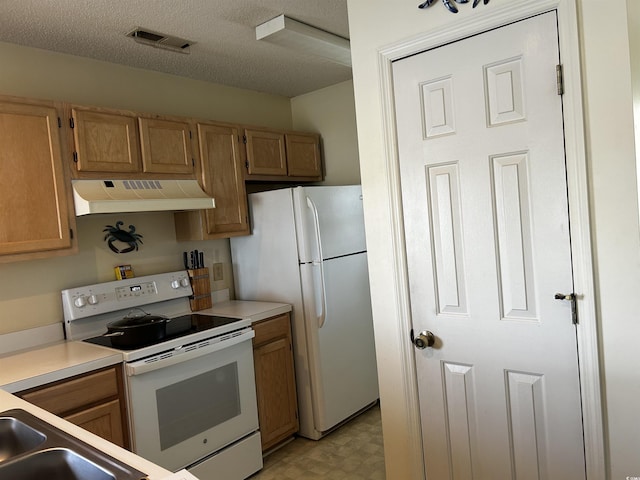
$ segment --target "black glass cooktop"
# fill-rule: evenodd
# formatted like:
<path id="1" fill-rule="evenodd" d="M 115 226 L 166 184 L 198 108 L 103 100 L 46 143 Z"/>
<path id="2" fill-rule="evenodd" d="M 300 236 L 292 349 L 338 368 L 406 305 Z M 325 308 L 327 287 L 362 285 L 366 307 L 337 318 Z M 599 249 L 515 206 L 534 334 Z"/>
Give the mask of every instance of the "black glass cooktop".
<path id="1" fill-rule="evenodd" d="M 128 351 L 144 347 L 182 337 L 195 333 L 211 329 L 239 321 L 241 319 L 225 317 L 197 314 L 190 314 L 172 318 L 166 323 L 166 336 L 160 340 L 155 340 L 148 342 L 143 342 L 127 347 L 117 346 L 112 343 L 111 337 L 99 336 L 86 339 L 84 341 L 90 343 Z"/>

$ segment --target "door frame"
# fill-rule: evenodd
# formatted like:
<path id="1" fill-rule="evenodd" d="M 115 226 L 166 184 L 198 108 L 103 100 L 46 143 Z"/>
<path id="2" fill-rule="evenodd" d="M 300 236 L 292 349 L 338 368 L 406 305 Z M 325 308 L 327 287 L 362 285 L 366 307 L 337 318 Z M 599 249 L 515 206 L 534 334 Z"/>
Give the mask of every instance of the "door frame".
<path id="1" fill-rule="evenodd" d="M 586 472 L 588 480 L 605 478 L 606 467 L 598 335 L 588 193 L 588 182 L 584 130 L 578 27 L 577 0 L 512 0 L 507 5 L 488 8 L 471 16 L 461 18 L 457 24 L 436 28 L 421 35 L 388 45 L 378 50 L 378 80 L 380 85 L 384 152 L 386 168 L 383 173 L 388 201 L 393 213 L 391 232 L 393 243 L 392 259 L 396 288 L 390 295 L 401 314 L 396 318 L 397 338 L 407 340 L 399 342 L 404 369 L 401 376 L 407 421 L 408 443 L 412 449 L 409 456 L 414 464 L 412 470 L 424 474 L 418 393 L 414 352 L 409 340 L 409 332 L 412 326 L 405 247 L 393 88 L 392 62 L 399 59 L 538 14 L 553 11 L 557 11 L 560 55 L 563 65 L 564 86 L 563 107 L 571 245 L 572 249 L 572 266 L 579 318 L 577 337 L 584 435 Z"/>

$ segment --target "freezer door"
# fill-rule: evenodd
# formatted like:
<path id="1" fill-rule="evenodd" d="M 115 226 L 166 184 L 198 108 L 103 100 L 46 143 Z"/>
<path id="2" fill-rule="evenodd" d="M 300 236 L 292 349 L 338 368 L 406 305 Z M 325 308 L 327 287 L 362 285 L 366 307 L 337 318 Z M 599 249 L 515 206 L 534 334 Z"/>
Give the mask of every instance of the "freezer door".
<path id="1" fill-rule="evenodd" d="M 298 187 L 293 190 L 294 202 L 294 209 L 296 217 L 296 231 L 298 238 L 299 259 L 301 263 L 311 262 L 366 251 L 363 208 L 361 188 L 358 184 L 351 186 L 326 186 Z"/>
<path id="2" fill-rule="evenodd" d="M 305 301 L 305 315 L 313 400 L 313 409 L 315 428 L 323 433 L 378 399 L 378 384 L 366 252 L 328 260 L 320 264 L 301 264 L 301 274 L 303 281 L 303 294 Z M 321 277 L 324 277 L 324 294 L 322 288 Z M 325 273 L 321 276 L 320 271 L 321 266 Z"/>

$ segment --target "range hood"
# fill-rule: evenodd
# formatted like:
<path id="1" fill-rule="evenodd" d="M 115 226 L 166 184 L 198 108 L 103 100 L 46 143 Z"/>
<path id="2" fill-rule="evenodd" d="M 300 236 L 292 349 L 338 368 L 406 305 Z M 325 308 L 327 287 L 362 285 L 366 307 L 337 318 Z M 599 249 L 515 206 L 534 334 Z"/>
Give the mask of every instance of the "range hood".
<path id="1" fill-rule="evenodd" d="M 161 211 L 172 211 L 210 209 L 215 207 L 214 199 L 208 196 L 201 188 L 196 180 L 83 180 L 72 180 L 76 216 L 92 214 Z"/>

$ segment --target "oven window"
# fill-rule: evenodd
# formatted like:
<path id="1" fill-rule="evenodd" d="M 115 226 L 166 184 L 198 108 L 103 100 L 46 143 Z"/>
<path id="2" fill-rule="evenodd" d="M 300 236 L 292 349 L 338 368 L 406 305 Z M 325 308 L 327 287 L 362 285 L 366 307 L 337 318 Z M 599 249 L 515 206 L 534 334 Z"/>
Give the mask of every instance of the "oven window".
<path id="1" fill-rule="evenodd" d="M 237 416 L 241 413 L 237 363 L 235 362 L 170 385 L 156 391 L 161 450 L 164 450 Z"/>

